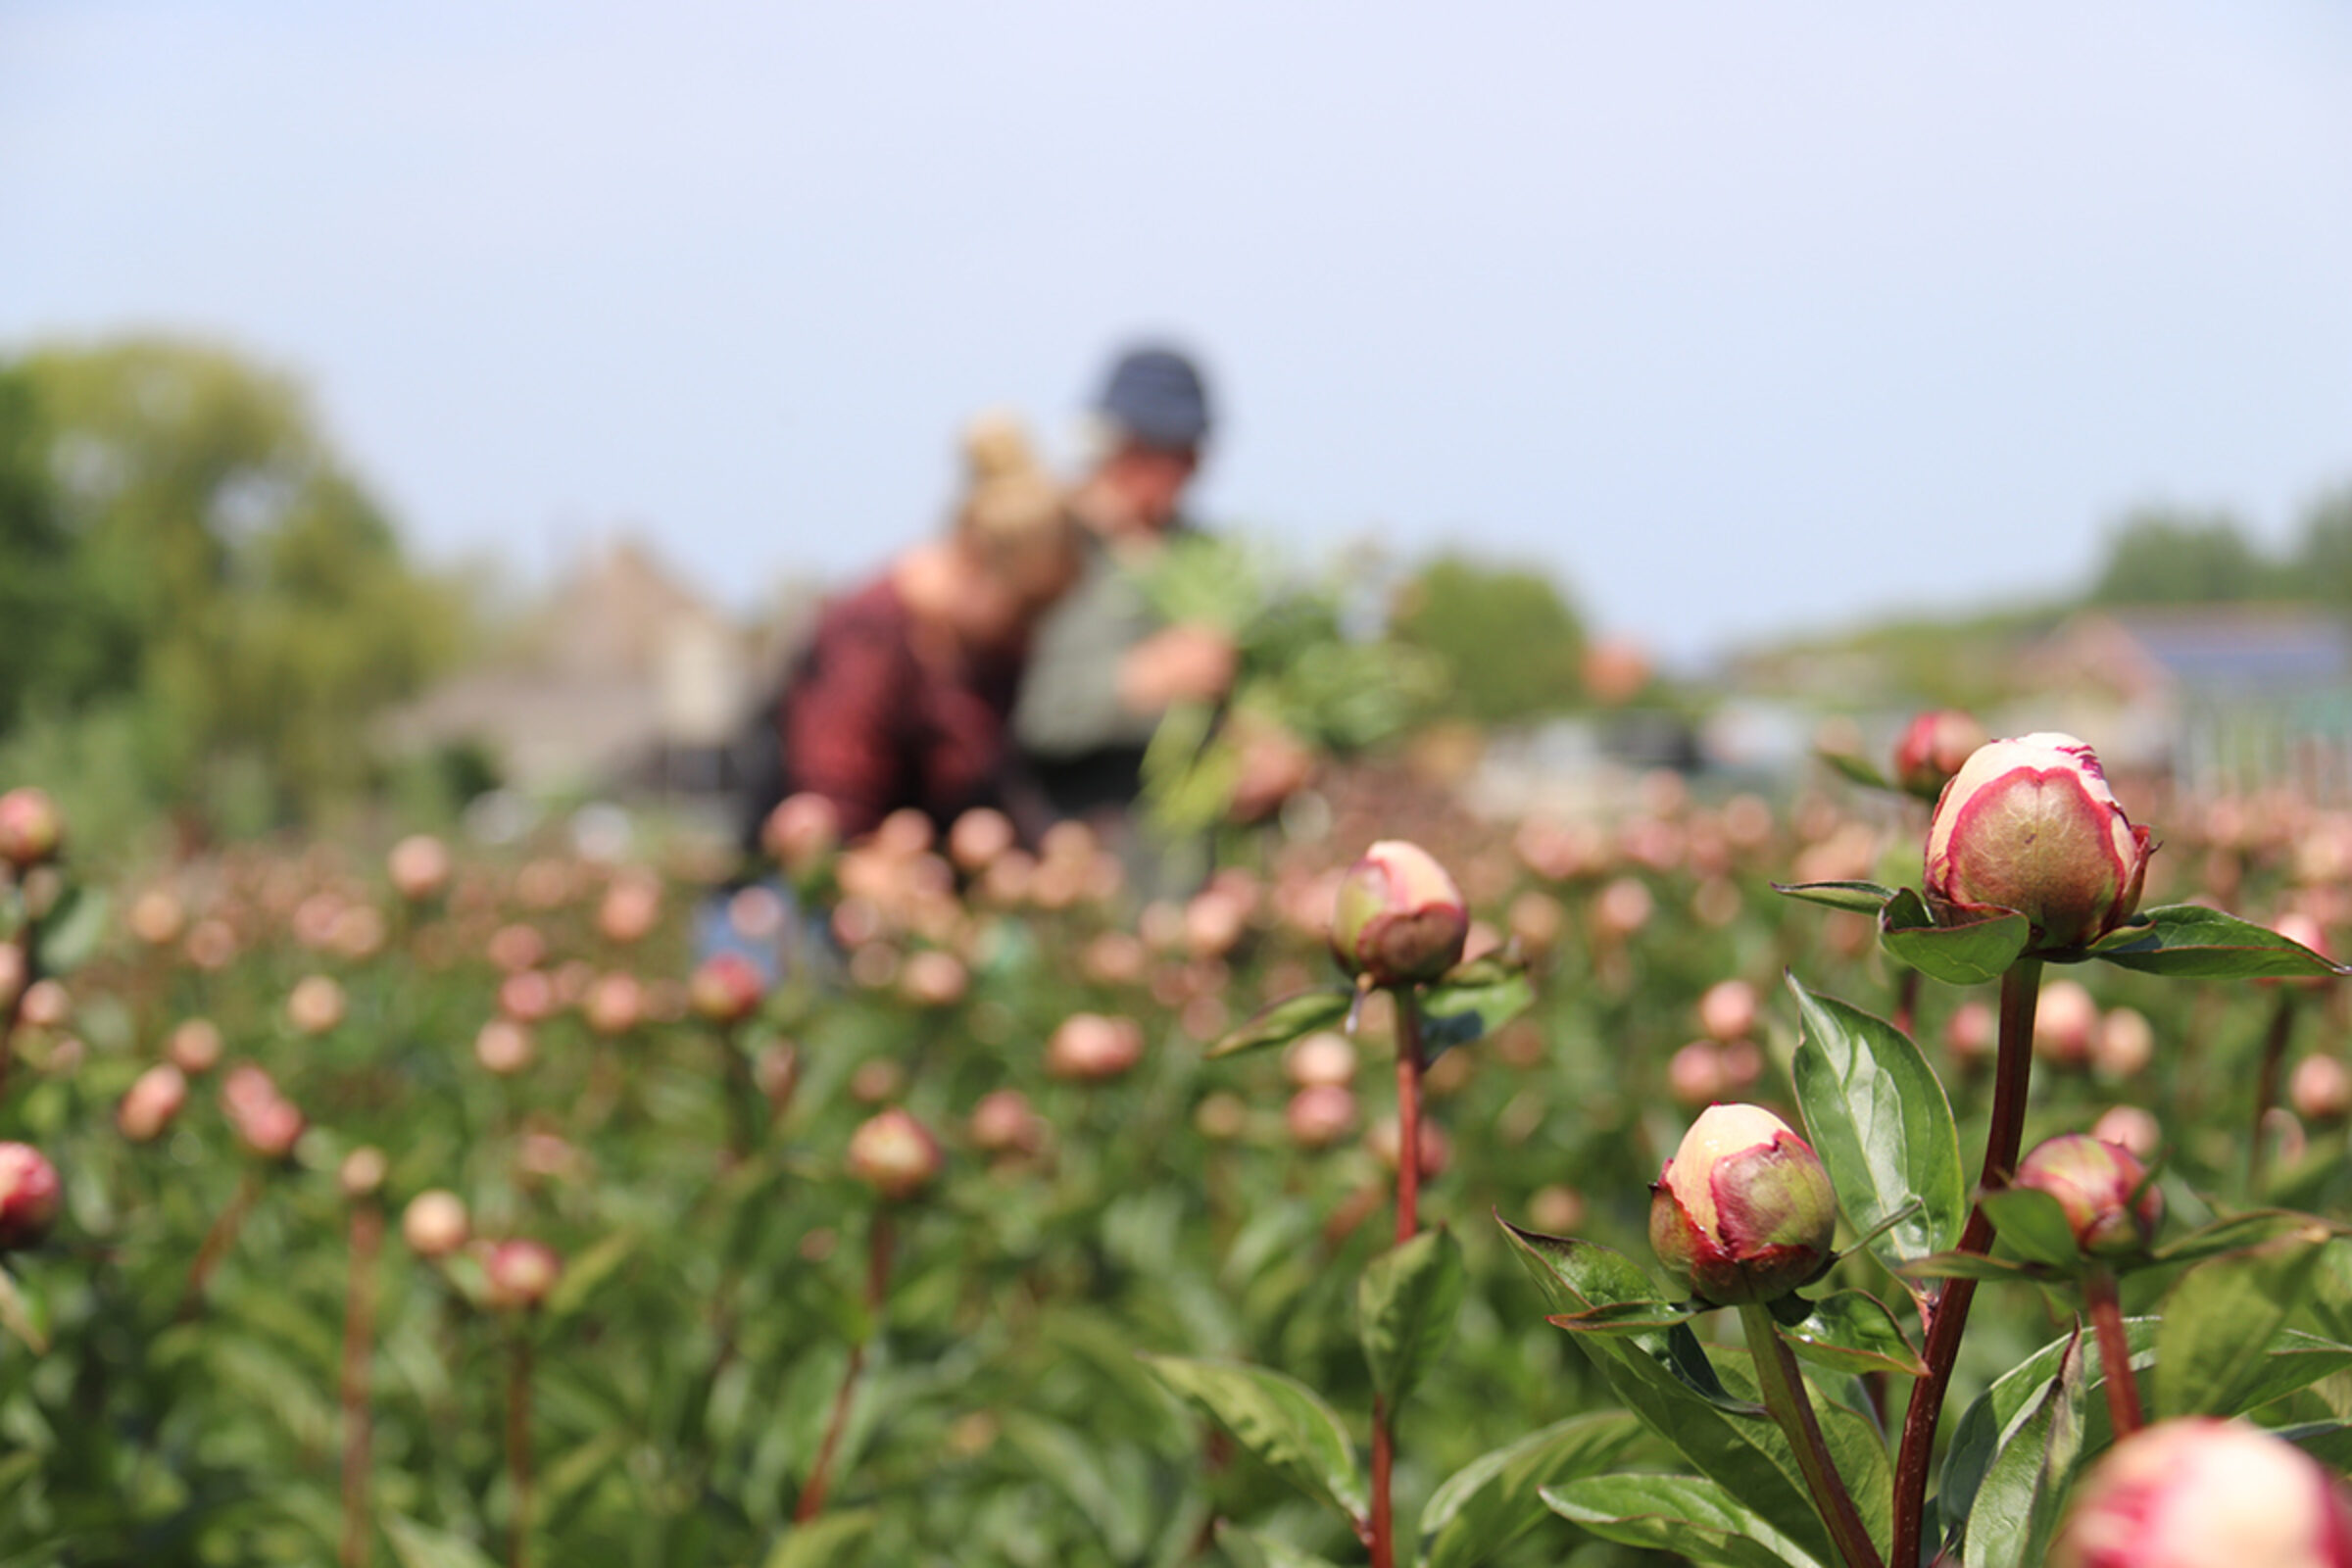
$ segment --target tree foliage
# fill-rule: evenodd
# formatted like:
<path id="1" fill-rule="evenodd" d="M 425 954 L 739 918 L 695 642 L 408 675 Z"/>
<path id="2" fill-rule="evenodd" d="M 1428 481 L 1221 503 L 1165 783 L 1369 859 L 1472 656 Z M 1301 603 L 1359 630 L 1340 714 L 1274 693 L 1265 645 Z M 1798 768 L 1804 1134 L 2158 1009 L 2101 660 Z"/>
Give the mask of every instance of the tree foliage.
<path id="1" fill-rule="evenodd" d="M 301 388 L 224 349 L 153 337 L 37 351 L 0 373 L 0 605 L 33 630 L 0 657 L 0 733 L 37 713 L 128 712 L 140 768 L 155 800 L 199 802 L 220 769 L 262 769 L 281 803 L 308 803 L 363 782 L 370 766 L 367 726 L 382 705 L 415 691 L 450 649 L 463 622 L 457 598 L 405 562 L 390 521 L 320 433 Z"/>
<path id="2" fill-rule="evenodd" d="M 2284 587 L 2279 573 L 2230 515 L 2145 508 L 2127 516 L 2110 536 L 2106 561 L 2090 594 L 2091 602 L 2106 605 L 2159 605 L 2232 602 L 2265 597 Z"/>
<path id="3" fill-rule="evenodd" d="M 1448 707 L 1460 716 L 1484 723 L 1506 722 L 1558 711 L 1575 705 L 1581 693 L 1580 667 L 1586 641 L 1581 619 L 1555 583 L 1540 570 L 1519 566 L 1493 566 L 1451 554 L 1430 562 L 1401 589 L 1392 616 L 1392 634 L 1440 658 L 1452 672 Z"/>

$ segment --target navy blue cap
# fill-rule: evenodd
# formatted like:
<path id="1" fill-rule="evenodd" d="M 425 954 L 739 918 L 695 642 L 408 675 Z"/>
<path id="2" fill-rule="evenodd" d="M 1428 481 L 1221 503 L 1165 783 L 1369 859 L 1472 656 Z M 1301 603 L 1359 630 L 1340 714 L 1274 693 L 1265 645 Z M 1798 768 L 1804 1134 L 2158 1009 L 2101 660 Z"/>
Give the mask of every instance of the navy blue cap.
<path id="1" fill-rule="evenodd" d="M 1185 355 L 1165 347 L 1139 347 L 1124 353 L 1115 364 L 1095 409 L 1133 439 L 1149 447 L 1177 451 L 1197 449 L 1207 435 L 1210 421 L 1206 393 L 1197 367 Z"/>

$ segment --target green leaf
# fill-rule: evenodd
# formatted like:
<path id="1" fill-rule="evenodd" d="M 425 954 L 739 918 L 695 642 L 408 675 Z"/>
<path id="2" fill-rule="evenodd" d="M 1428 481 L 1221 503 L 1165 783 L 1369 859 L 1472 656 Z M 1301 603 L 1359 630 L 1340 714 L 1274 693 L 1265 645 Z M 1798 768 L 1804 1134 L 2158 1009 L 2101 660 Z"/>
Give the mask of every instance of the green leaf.
<path id="1" fill-rule="evenodd" d="M 1345 1019 L 1356 994 L 1350 988 L 1335 986 L 1296 995 L 1270 1004 L 1218 1040 L 1205 1054 L 1213 1059 L 1270 1046 L 1285 1046 L 1305 1035 L 1336 1026 Z"/>
<path id="2" fill-rule="evenodd" d="M 1981 915 L 1957 912 L 1940 925 L 1934 920 L 1917 891 L 1906 889 L 1897 892 L 1880 913 L 1881 945 L 1892 956 L 1936 979 L 1962 986 L 1998 979 L 2024 953 L 2031 941 L 2031 923 L 2024 914 L 2009 910 L 1988 911 Z"/>
<path id="3" fill-rule="evenodd" d="M 1896 890 L 1873 882 L 1858 880 L 1838 880 L 1801 884 L 1771 884 L 1773 891 L 1785 896 L 1841 910 L 1875 916 L 1896 896 Z"/>
<path id="4" fill-rule="evenodd" d="M 1886 1306 L 1861 1291 L 1842 1291 L 1812 1303 L 1812 1311 L 1797 1323 L 1777 1325 L 1778 1331 L 1799 1356 L 1824 1367 L 1854 1373 L 1893 1372 L 1912 1377 L 1926 1376 L 1927 1366 Z"/>
<path id="5" fill-rule="evenodd" d="M 1816 748 L 1815 755 L 1818 760 L 1850 781 L 1868 788 L 1883 790 L 1894 790 L 1899 787 L 1885 776 L 1873 763 L 1854 754 L 1826 748 Z"/>
<path id="6" fill-rule="evenodd" d="M 1984 1193 L 1980 1200 L 1994 1225 L 1997 1245 L 2025 1261 L 2062 1270 L 2078 1268 L 2084 1259 L 2062 1205 L 2050 1194 L 2030 1188 L 2011 1188 Z"/>
<path id="7" fill-rule="evenodd" d="M 382 1526 L 401 1568 L 497 1568 L 496 1561 L 463 1536 L 431 1528 L 402 1515 L 386 1515 Z"/>
<path id="8" fill-rule="evenodd" d="M 77 884 L 70 886 L 42 918 L 36 934 L 36 964 L 41 973 L 62 977 L 80 967 L 95 954 L 107 931 L 110 899 L 103 890 Z"/>
<path id="9" fill-rule="evenodd" d="M 1208 1414 L 1272 1470 L 1310 1494 L 1332 1501 L 1352 1519 L 1362 1518 L 1368 1506 L 1365 1481 L 1346 1432 L 1335 1413 L 1309 1388 L 1280 1373 L 1250 1365 L 1144 1354 L 1142 1360 L 1171 1392 Z"/>
<path id="10" fill-rule="evenodd" d="M 2339 1237 L 2347 1233 L 2344 1226 L 2318 1216 L 2287 1209 L 2262 1209 L 2226 1217 L 2179 1238 L 2157 1250 L 2152 1256 L 2160 1264 L 2192 1263 L 2210 1257 L 2250 1250 L 2268 1243 L 2298 1234 L 2308 1234 L 2314 1225 L 2325 1226 Z"/>
<path id="11" fill-rule="evenodd" d="M 1486 1038 L 1529 1009 L 1535 1002 L 1535 991 L 1524 961 L 1491 955 L 1458 966 L 1420 993 L 1425 1061 L 1433 1061 L 1447 1050 Z"/>
<path id="12" fill-rule="evenodd" d="M 1220 1521 L 1217 1526 L 1217 1543 L 1237 1568 L 1337 1568 L 1329 1560 L 1278 1540 Z"/>
<path id="13" fill-rule="evenodd" d="M 2090 947 L 2086 955 L 2132 970 L 2168 976 L 2202 978 L 2320 978 L 2352 974 L 2352 968 L 2334 963 L 2279 933 L 2201 906 L 2181 905 L 2152 908 Z"/>
<path id="14" fill-rule="evenodd" d="M 877 1517 L 871 1510 L 828 1514 L 795 1526 L 773 1545 L 761 1568 L 828 1568 L 861 1559 Z"/>
<path id="15" fill-rule="evenodd" d="M 1596 1473 L 1620 1461 L 1642 1437 L 1639 1421 L 1629 1412 L 1608 1411 L 1568 1418 L 1479 1457 L 1441 1484 L 1425 1504 L 1419 1524 L 1423 1568 L 1476 1568 L 1495 1555 L 1546 1516 L 1541 1489 Z"/>
<path id="16" fill-rule="evenodd" d="M 1743 1505 L 1826 1562 L 1834 1548 L 1811 1504 L 1794 1454 L 1775 1423 L 1754 1400 L 1752 1378 L 1742 1388 L 1729 1388 L 1686 1325 L 1671 1330 L 1625 1335 L 1579 1335 L 1575 1342 L 1600 1371 L 1621 1403 L 1656 1435 Z M 1647 1274 L 1626 1257 L 1593 1244 L 1522 1231 L 1503 1225 L 1518 1253 L 1553 1304 L 1569 1313 L 1656 1298 L 1659 1293 Z M 1868 1418 L 1834 1400 L 1819 1406 L 1823 1428 L 1863 1514 L 1883 1539 L 1889 1506 L 1888 1466 L 1882 1440 Z"/>
<path id="17" fill-rule="evenodd" d="M 548 1317 L 559 1319 L 572 1314 L 625 1262 L 641 1239 L 636 1232 L 623 1230 L 603 1239 L 566 1264 L 545 1305 Z"/>
<path id="18" fill-rule="evenodd" d="M 1360 1340 L 1377 1390 L 1393 1411 L 1407 1396 L 1449 1338 L 1467 1282 L 1458 1242 L 1444 1228 L 1423 1233 L 1373 1259 L 1359 1282 L 1357 1300 Z"/>
<path id="19" fill-rule="evenodd" d="M 2053 1271 L 2040 1265 L 2018 1260 L 1946 1250 L 1903 1264 L 1898 1271 L 1904 1279 L 1938 1279 L 1967 1278 L 1980 1280 L 2039 1281 L 2055 1278 Z"/>
<path id="20" fill-rule="evenodd" d="M 2352 1469 L 2352 1423 L 2336 1422 L 2319 1422 L 2274 1430 L 2274 1435 L 2298 1446 L 2336 1475 Z"/>
<path id="21" fill-rule="evenodd" d="M 4 1327 L 37 1356 L 48 1353 L 49 1340 L 46 1330 L 46 1302 L 27 1295 L 12 1272 L 0 1265 L 0 1327 Z"/>
<path id="22" fill-rule="evenodd" d="M 1824 1568 L 1836 1559 L 1817 1554 L 1789 1539 L 1713 1481 L 1693 1476 L 1624 1474 L 1579 1479 L 1543 1490 L 1542 1498 L 1552 1510 L 1603 1539 L 1631 1546 L 1678 1553 L 1703 1568 Z"/>
<path id="23" fill-rule="evenodd" d="M 1888 1268 L 1955 1246 L 1967 1219 L 1968 1204 L 1956 1126 L 1942 1085 L 1914 1043 L 1891 1024 L 1835 999 L 1815 995 L 1791 976 L 1788 982 L 1800 1006 L 1801 1040 L 1791 1069 L 1804 1120 L 1849 1222 L 1860 1232 L 1877 1232 L 1866 1245 Z"/>
<path id="24" fill-rule="evenodd" d="M 2208 1261 L 2188 1271 L 2166 1297 L 2156 1341 L 2157 1359 L 2154 1415 L 2159 1419 L 2197 1414 L 2234 1415 L 2260 1375 L 2273 1339 L 2309 1291 L 2321 1265 L 2328 1232 L 2316 1224 L 2310 1231 L 2271 1243 L 2253 1251 Z"/>
<path id="25" fill-rule="evenodd" d="M 2080 1334 L 2071 1339 L 2053 1375 L 2042 1386 L 2032 1404 L 2004 1435 L 1974 1497 L 1963 1539 L 1963 1568 L 2027 1568 L 2040 1563 L 2082 1446 L 2085 1383 Z"/>
<path id="26" fill-rule="evenodd" d="M 1545 1318 L 1548 1323 L 1572 1333 L 1632 1334 L 1668 1330 L 1687 1323 L 1697 1309 L 1690 1303 L 1660 1300 L 1618 1301 L 1580 1312 L 1554 1314 Z"/>

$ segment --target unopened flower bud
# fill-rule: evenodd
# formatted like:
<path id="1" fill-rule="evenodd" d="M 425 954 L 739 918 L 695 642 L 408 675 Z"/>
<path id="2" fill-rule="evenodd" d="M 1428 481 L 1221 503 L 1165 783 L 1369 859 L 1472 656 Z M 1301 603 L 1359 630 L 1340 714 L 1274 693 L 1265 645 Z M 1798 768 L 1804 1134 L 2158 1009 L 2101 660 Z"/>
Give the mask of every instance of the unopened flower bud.
<path id="1" fill-rule="evenodd" d="M 1726 1045 L 1751 1036 L 1759 1013 L 1759 1001 L 1755 988 L 1746 980 L 1727 979 L 1711 986 L 1700 998 L 1698 1011 L 1702 1029 L 1710 1039 Z"/>
<path id="2" fill-rule="evenodd" d="M 218 1064 L 221 1054 L 223 1043 L 219 1029 L 207 1019 L 193 1017 L 178 1024 L 168 1039 L 166 1051 L 172 1064 L 190 1076 L 200 1075 Z"/>
<path id="3" fill-rule="evenodd" d="M 528 1068 L 535 1057 L 535 1040 L 532 1030 L 526 1025 L 505 1017 L 488 1020 L 477 1032 L 473 1046 L 477 1063 L 487 1072 L 503 1077 L 514 1075 Z"/>
<path id="4" fill-rule="evenodd" d="M 900 976 L 900 989 L 907 1000 L 925 1007 L 944 1007 L 953 1005 L 963 999 L 969 989 L 969 974 L 965 966 L 955 955 L 934 949 L 923 949 L 908 955 Z"/>
<path id="5" fill-rule="evenodd" d="M 590 1028 L 600 1035 L 618 1036 L 636 1028 L 644 1016 L 644 989 L 635 976 L 620 971 L 600 976 L 593 982 L 583 1002 L 583 1015 Z"/>
<path id="6" fill-rule="evenodd" d="M 1084 1081 L 1101 1081 L 1121 1076 L 1139 1063 L 1145 1051 L 1142 1029 L 1133 1019 L 1080 1011 L 1065 1019 L 1054 1032 L 1048 1047 L 1048 1068 L 1054 1076 Z"/>
<path id="7" fill-rule="evenodd" d="M 2041 1142 L 2020 1161 L 2012 1186 L 2045 1193 L 2060 1204 L 2082 1251 L 2092 1256 L 2128 1255 L 2143 1250 L 2152 1241 L 2164 1210 L 2161 1193 L 2147 1178 L 2146 1166 L 2130 1150 L 2085 1134 L 2065 1134 Z"/>
<path id="8" fill-rule="evenodd" d="M 2162 1127 L 2154 1115 L 2141 1106 L 2119 1103 L 2102 1113 L 2092 1127 L 2091 1136 L 2104 1142 L 2121 1147 L 2144 1161 L 2154 1158 L 2163 1144 Z"/>
<path id="9" fill-rule="evenodd" d="M 408 1203 L 402 1219 L 402 1235 L 411 1250 L 429 1260 L 449 1256 L 465 1245 L 469 1235 L 469 1219 L 466 1204 L 456 1194 L 435 1188 L 419 1194 Z"/>
<path id="10" fill-rule="evenodd" d="M 625 946 L 644 940 L 659 922 L 662 906 L 661 883 L 649 873 L 639 871 L 622 873 L 610 886 L 600 904 L 597 918 L 598 932 L 609 942 Z"/>
<path id="11" fill-rule="evenodd" d="M 2308 1121 L 2324 1123 L 2341 1121 L 2352 1109 L 2352 1074 L 2341 1060 L 2331 1055 L 2312 1054 L 2300 1060 L 2289 1078 L 2288 1099 L 2296 1113 Z"/>
<path id="12" fill-rule="evenodd" d="M 1418 1122 L 1418 1174 L 1426 1181 L 1442 1174 L 1450 1162 L 1451 1146 L 1444 1131 L 1432 1120 L 1425 1117 Z M 1364 1139 L 1365 1145 L 1385 1168 L 1394 1171 L 1399 1168 L 1402 1141 L 1398 1119 L 1394 1115 L 1381 1118 L 1368 1129 Z"/>
<path id="13" fill-rule="evenodd" d="M 709 1022 L 721 1026 L 739 1023 L 758 1009 L 766 987 L 756 964 L 738 953 L 721 953 L 706 960 L 696 968 L 689 981 L 689 1001 L 696 1015 Z"/>
<path id="14" fill-rule="evenodd" d="M 904 1108 L 892 1107 L 867 1120 L 853 1133 L 848 1148 L 849 1171 L 887 1200 L 906 1200 L 921 1193 L 939 1175 L 943 1160 L 939 1144 L 924 1125 Z"/>
<path id="15" fill-rule="evenodd" d="M 2031 952 L 2064 951 L 2094 941 L 2114 929 L 2137 908 L 2151 847 L 2149 832 L 2127 819 L 2090 747 L 2071 735 L 2039 733 L 1992 743 L 1978 750 L 1944 789 L 1934 813 L 1926 852 L 1925 886 L 1931 903 L 1963 909 L 2001 908 L 2023 913 L 2031 924 Z"/>
<path id="16" fill-rule="evenodd" d="M 414 835 L 398 841 L 387 857 L 387 873 L 396 892 L 409 903 L 422 903 L 435 897 L 445 888 L 451 875 L 452 863 L 448 849 L 440 839 L 427 835 Z"/>
<path id="17" fill-rule="evenodd" d="M 1293 1085 L 1301 1088 L 1323 1085 L 1346 1087 L 1352 1083 L 1357 1063 L 1356 1048 L 1343 1035 L 1333 1031 L 1316 1031 L 1294 1041 L 1284 1052 L 1284 1071 Z"/>
<path id="18" fill-rule="evenodd" d="M 1981 722 L 1964 710 L 1946 709 L 1926 710 L 1914 716 L 1898 739 L 1893 753 L 1893 778 L 1899 789 L 1933 802 L 1973 754 L 1991 739 Z"/>
<path id="19" fill-rule="evenodd" d="M 1681 1047 L 1669 1059 L 1666 1074 L 1668 1095 L 1679 1104 L 1694 1108 L 1706 1106 L 1722 1099 L 1728 1084 L 1722 1048 L 1711 1040 L 1697 1040 Z"/>
<path id="20" fill-rule="evenodd" d="M 299 981 L 289 995 L 286 1005 L 287 1017 L 298 1033 L 313 1037 L 326 1035 L 341 1024 L 347 1012 L 347 1002 L 343 987 L 331 977 L 314 974 Z"/>
<path id="21" fill-rule="evenodd" d="M 290 1156 L 307 1126 L 305 1115 L 291 1101 L 273 1097 L 231 1118 L 233 1130 L 249 1152 L 264 1159 L 279 1160 Z"/>
<path id="22" fill-rule="evenodd" d="M 2164 1422 L 2138 1431 L 2110 1448 L 2080 1483 L 2048 1555 L 2050 1568 L 2352 1568 L 2352 1511 L 2337 1481 L 2320 1463 L 2284 1440 L 2242 1421 L 2198 1417 Z"/>
<path id="23" fill-rule="evenodd" d="M 59 1175 L 47 1157 L 27 1144 L 9 1142 L 0 1144 L 0 1253 L 36 1244 L 46 1237 L 58 1217 L 63 1200 Z"/>
<path id="24" fill-rule="evenodd" d="M 1767 1301 L 1788 1295 L 1820 1273 L 1829 1261 L 1838 1216 L 1836 1194 L 1816 1152 L 1775 1114 L 1753 1104 L 1714 1105 L 1697 1117 L 1652 1189 L 1650 1235 L 1653 1249 L 1672 1276 L 1700 1299 L 1719 1306 Z"/>
<path id="25" fill-rule="evenodd" d="M 2080 1067 L 2088 1061 L 2101 1029 L 2101 1016 L 2095 1001 L 2083 985 L 2069 979 L 2059 979 L 2040 988 L 2033 1029 L 2034 1054 L 2057 1066 Z"/>
<path id="26" fill-rule="evenodd" d="M 1286 1107 L 1285 1122 L 1292 1140 L 1301 1148 L 1322 1149 L 1337 1143 L 1353 1128 L 1357 1112 L 1356 1099 L 1347 1087 L 1334 1084 L 1310 1084 L 1294 1095 Z"/>
<path id="27" fill-rule="evenodd" d="M 63 817 L 47 793 L 37 787 L 24 786 L 0 794 L 0 861 L 21 872 L 53 858 L 63 839 Z"/>
<path id="28" fill-rule="evenodd" d="M 1461 892 L 1445 868 L 1419 847 L 1399 840 L 1375 843 L 1343 877 L 1335 899 L 1330 944 L 1344 968 L 1381 987 L 1435 980 L 1460 960 L 1468 932 L 1468 913 Z"/>
<path id="29" fill-rule="evenodd" d="M 161 1135 L 170 1125 L 185 1103 L 187 1089 L 186 1077 L 178 1067 L 167 1062 L 148 1067 L 131 1085 L 117 1108 L 118 1129 L 132 1143 L 149 1143 Z"/>
<path id="30" fill-rule="evenodd" d="M 1043 1147 L 1045 1126 L 1025 1096 L 1017 1089 L 1004 1088 L 989 1092 L 975 1105 L 967 1125 L 973 1146 L 991 1154 L 1035 1153 Z"/>
<path id="31" fill-rule="evenodd" d="M 345 1199 L 354 1200 L 372 1196 L 380 1189 L 388 1173 L 388 1160 L 382 1151 L 371 1146 L 363 1146 L 348 1152 L 338 1170 L 338 1186 Z"/>
<path id="32" fill-rule="evenodd" d="M 838 847 L 840 832 L 839 811 L 826 796 L 803 792 L 787 798 L 771 811 L 762 828 L 762 845 L 787 871 L 799 876 L 814 869 Z"/>
<path id="33" fill-rule="evenodd" d="M 543 1304 L 562 1277 L 562 1260 L 553 1249 L 543 1243 L 527 1239 L 512 1239 L 498 1243 L 490 1250 L 483 1264 L 490 1305 L 509 1310 L 535 1308 Z"/>

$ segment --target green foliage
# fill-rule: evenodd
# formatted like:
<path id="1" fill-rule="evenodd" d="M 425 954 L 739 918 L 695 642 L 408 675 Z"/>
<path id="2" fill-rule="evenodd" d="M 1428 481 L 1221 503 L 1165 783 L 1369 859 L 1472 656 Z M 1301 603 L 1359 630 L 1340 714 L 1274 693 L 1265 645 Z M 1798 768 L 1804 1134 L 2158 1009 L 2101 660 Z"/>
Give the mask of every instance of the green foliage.
<path id="1" fill-rule="evenodd" d="M 2165 509 L 2143 509 L 2125 517 L 2110 534 L 2105 562 L 2088 595 L 2091 604 L 2130 606 L 2196 604 L 2251 600 L 2269 596 L 2284 586 L 2280 574 L 2245 536 L 2237 520 L 2224 514 L 2196 514 Z"/>
<path id="2" fill-rule="evenodd" d="M 385 705 L 414 692 L 452 652 L 464 625 L 457 597 L 405 564 L 390 522 L 329 447 L 298 388 L 218 347 L 145 338 L 38 351 L 0 376 L 0 596 L 38 597 L 38 613 L 16 621 L 0 663 L 0 736 L 37 713 L 97 705 L 126 721 L 140 785 L 157 804 L 210 807 L 249 759 L 279 806 L 316 803 L 372 777 L 368 723 Z"/>
<path id="3" fill-rule="evenodd" d="M 1581 666 L 1586 639 L 1580 618 L 1551 578 L 1533 567 L 1486 565 L 1463 557 L 1446 555 L 1428 564 L 1400 590 L 1391 618 L 1392 635 L 1439 658 L 1452 674 L 1445 710 L 1480 723 L 1505 723 L 1555 713 L 1575 706 L 1581 694 Z"/>

